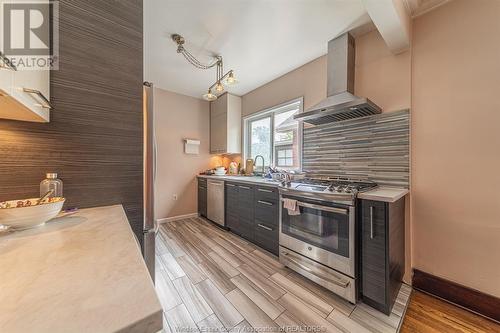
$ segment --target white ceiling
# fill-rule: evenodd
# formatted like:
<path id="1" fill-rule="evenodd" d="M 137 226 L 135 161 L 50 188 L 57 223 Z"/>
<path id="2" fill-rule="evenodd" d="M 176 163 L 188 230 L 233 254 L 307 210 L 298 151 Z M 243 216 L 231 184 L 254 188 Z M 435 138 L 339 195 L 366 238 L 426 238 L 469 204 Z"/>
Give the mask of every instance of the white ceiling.
<path id="1" fill-rule="evenodd" d="M 215 69 L 200 70 L 187 63 L 183 56 L 176 53 L 176 46 L 169 36 L 177 32 L 186 38 L 185 47 L 203 62 L 211 62 L 210 54 L 218 54 L 223 55 L 225 70 L 234 69 L 239 84 L 228 89 L 231 93 L 242 95 L 326 53 L 329 40 L 346 31 L 369 23 L 370 19 L 360 0 L 150 0 L 144 1 L 145 80 L 153 82 L 157 87 L 195 97 L 200 97 L 215 80 Z"/>

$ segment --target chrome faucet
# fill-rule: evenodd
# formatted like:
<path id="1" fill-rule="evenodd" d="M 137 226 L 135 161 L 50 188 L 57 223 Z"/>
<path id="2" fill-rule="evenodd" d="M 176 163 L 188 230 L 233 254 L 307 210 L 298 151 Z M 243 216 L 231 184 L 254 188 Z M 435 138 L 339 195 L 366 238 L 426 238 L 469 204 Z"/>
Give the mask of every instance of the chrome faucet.
<path id="1" fill-rule="evenodd" d="M 265 171 L 265 160 L 263 156 L 261 155 L 257 155 L 254 159 L 254 167 L 256 170 L 257 163 L 257 159 L 260 157 L 262 160 L 262 171 L 261 175 L 264 175 Z"/>

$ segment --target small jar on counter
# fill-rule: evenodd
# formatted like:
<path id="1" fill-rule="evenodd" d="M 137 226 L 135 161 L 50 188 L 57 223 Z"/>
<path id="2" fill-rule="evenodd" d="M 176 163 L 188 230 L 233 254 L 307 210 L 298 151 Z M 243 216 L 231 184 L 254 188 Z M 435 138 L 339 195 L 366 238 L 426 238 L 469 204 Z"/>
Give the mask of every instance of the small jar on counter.
<path id="1" fill-rule="evenodd" d="M 46 175 L 46 179 L 43 180 L 40 184 L 40 197 L 41 197 L 47 193 L 48 191 L 53 190 L 53 192 L 49 197 L 49 198 L 56 197 L 63 197 L 63 182 L 59 179 L 57 178 L 59 174 L 55 173 L 47 173 Z"/>

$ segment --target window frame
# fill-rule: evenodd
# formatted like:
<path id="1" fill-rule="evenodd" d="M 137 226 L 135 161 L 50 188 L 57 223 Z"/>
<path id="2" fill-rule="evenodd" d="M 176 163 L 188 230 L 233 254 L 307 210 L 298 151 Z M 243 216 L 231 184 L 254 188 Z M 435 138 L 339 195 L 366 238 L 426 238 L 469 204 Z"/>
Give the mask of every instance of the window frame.
<path id="1" fill-rule="evenodd" d="M 265 118 L 270 117 L 270 122 L 271 134 L 270 139 L 271 157 L 270 155 L 271 166 L 274 166 L 276 160 L 274 143 L 275 125 L 275 115 L 281 113 L 293 110 L 293 109 L 297 108 L 296 104 L 298 104 L 298 115 L 303 112 L 303 97 L 299 97 L 294 99 L 249 115 L 243 118 L 243 145 L 242 149 L 243 153 L 243 162 L 250 157 L 250 136 L 251 131 L 250 127 L 252 122 L 264 119 Z M 298 155 L 298 168 L 288 168 L 286 169 L 297 171 L 302 171 L 303 161 L 303 154 L 302 150 L 303 144 L 303 128 L 304 130 L 303 122 L 299 121 L 297 132 L 298 136 L 297 141 L 298 145 L 297 149 Z"/>

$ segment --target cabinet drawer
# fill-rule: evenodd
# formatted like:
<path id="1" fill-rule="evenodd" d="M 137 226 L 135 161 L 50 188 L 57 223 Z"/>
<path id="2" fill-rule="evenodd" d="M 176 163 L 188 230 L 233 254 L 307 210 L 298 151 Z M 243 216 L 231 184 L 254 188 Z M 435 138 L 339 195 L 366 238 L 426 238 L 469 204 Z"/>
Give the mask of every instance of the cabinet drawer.
<path id="1" fill-rule="evenodd" d="M 278 188 L 260 186 L 255 188 L 255 196 L 256 200 L 261 200 L 265 201 L 278 202 L 279 198 L 279 193 Z"/>
<path id="2" fill-rule="evenodd" d="M 270 225 L 263 221 L 256 219 L 255 222 L 255 229 L 254 240 L 256 244 L 269 251 L 277 255 L 278 254 L 279 242 L 278 228 L 274 225 Z"/>
<path id="3" fill-rule="evenodd" d="M 278 226 L 278 206 L 277 208 L 278 203 L 270 200 L 266 200 L 262 199 L 263 200 L 255 200 L 255 218 L 266 223 L 274 226 Z"/>

